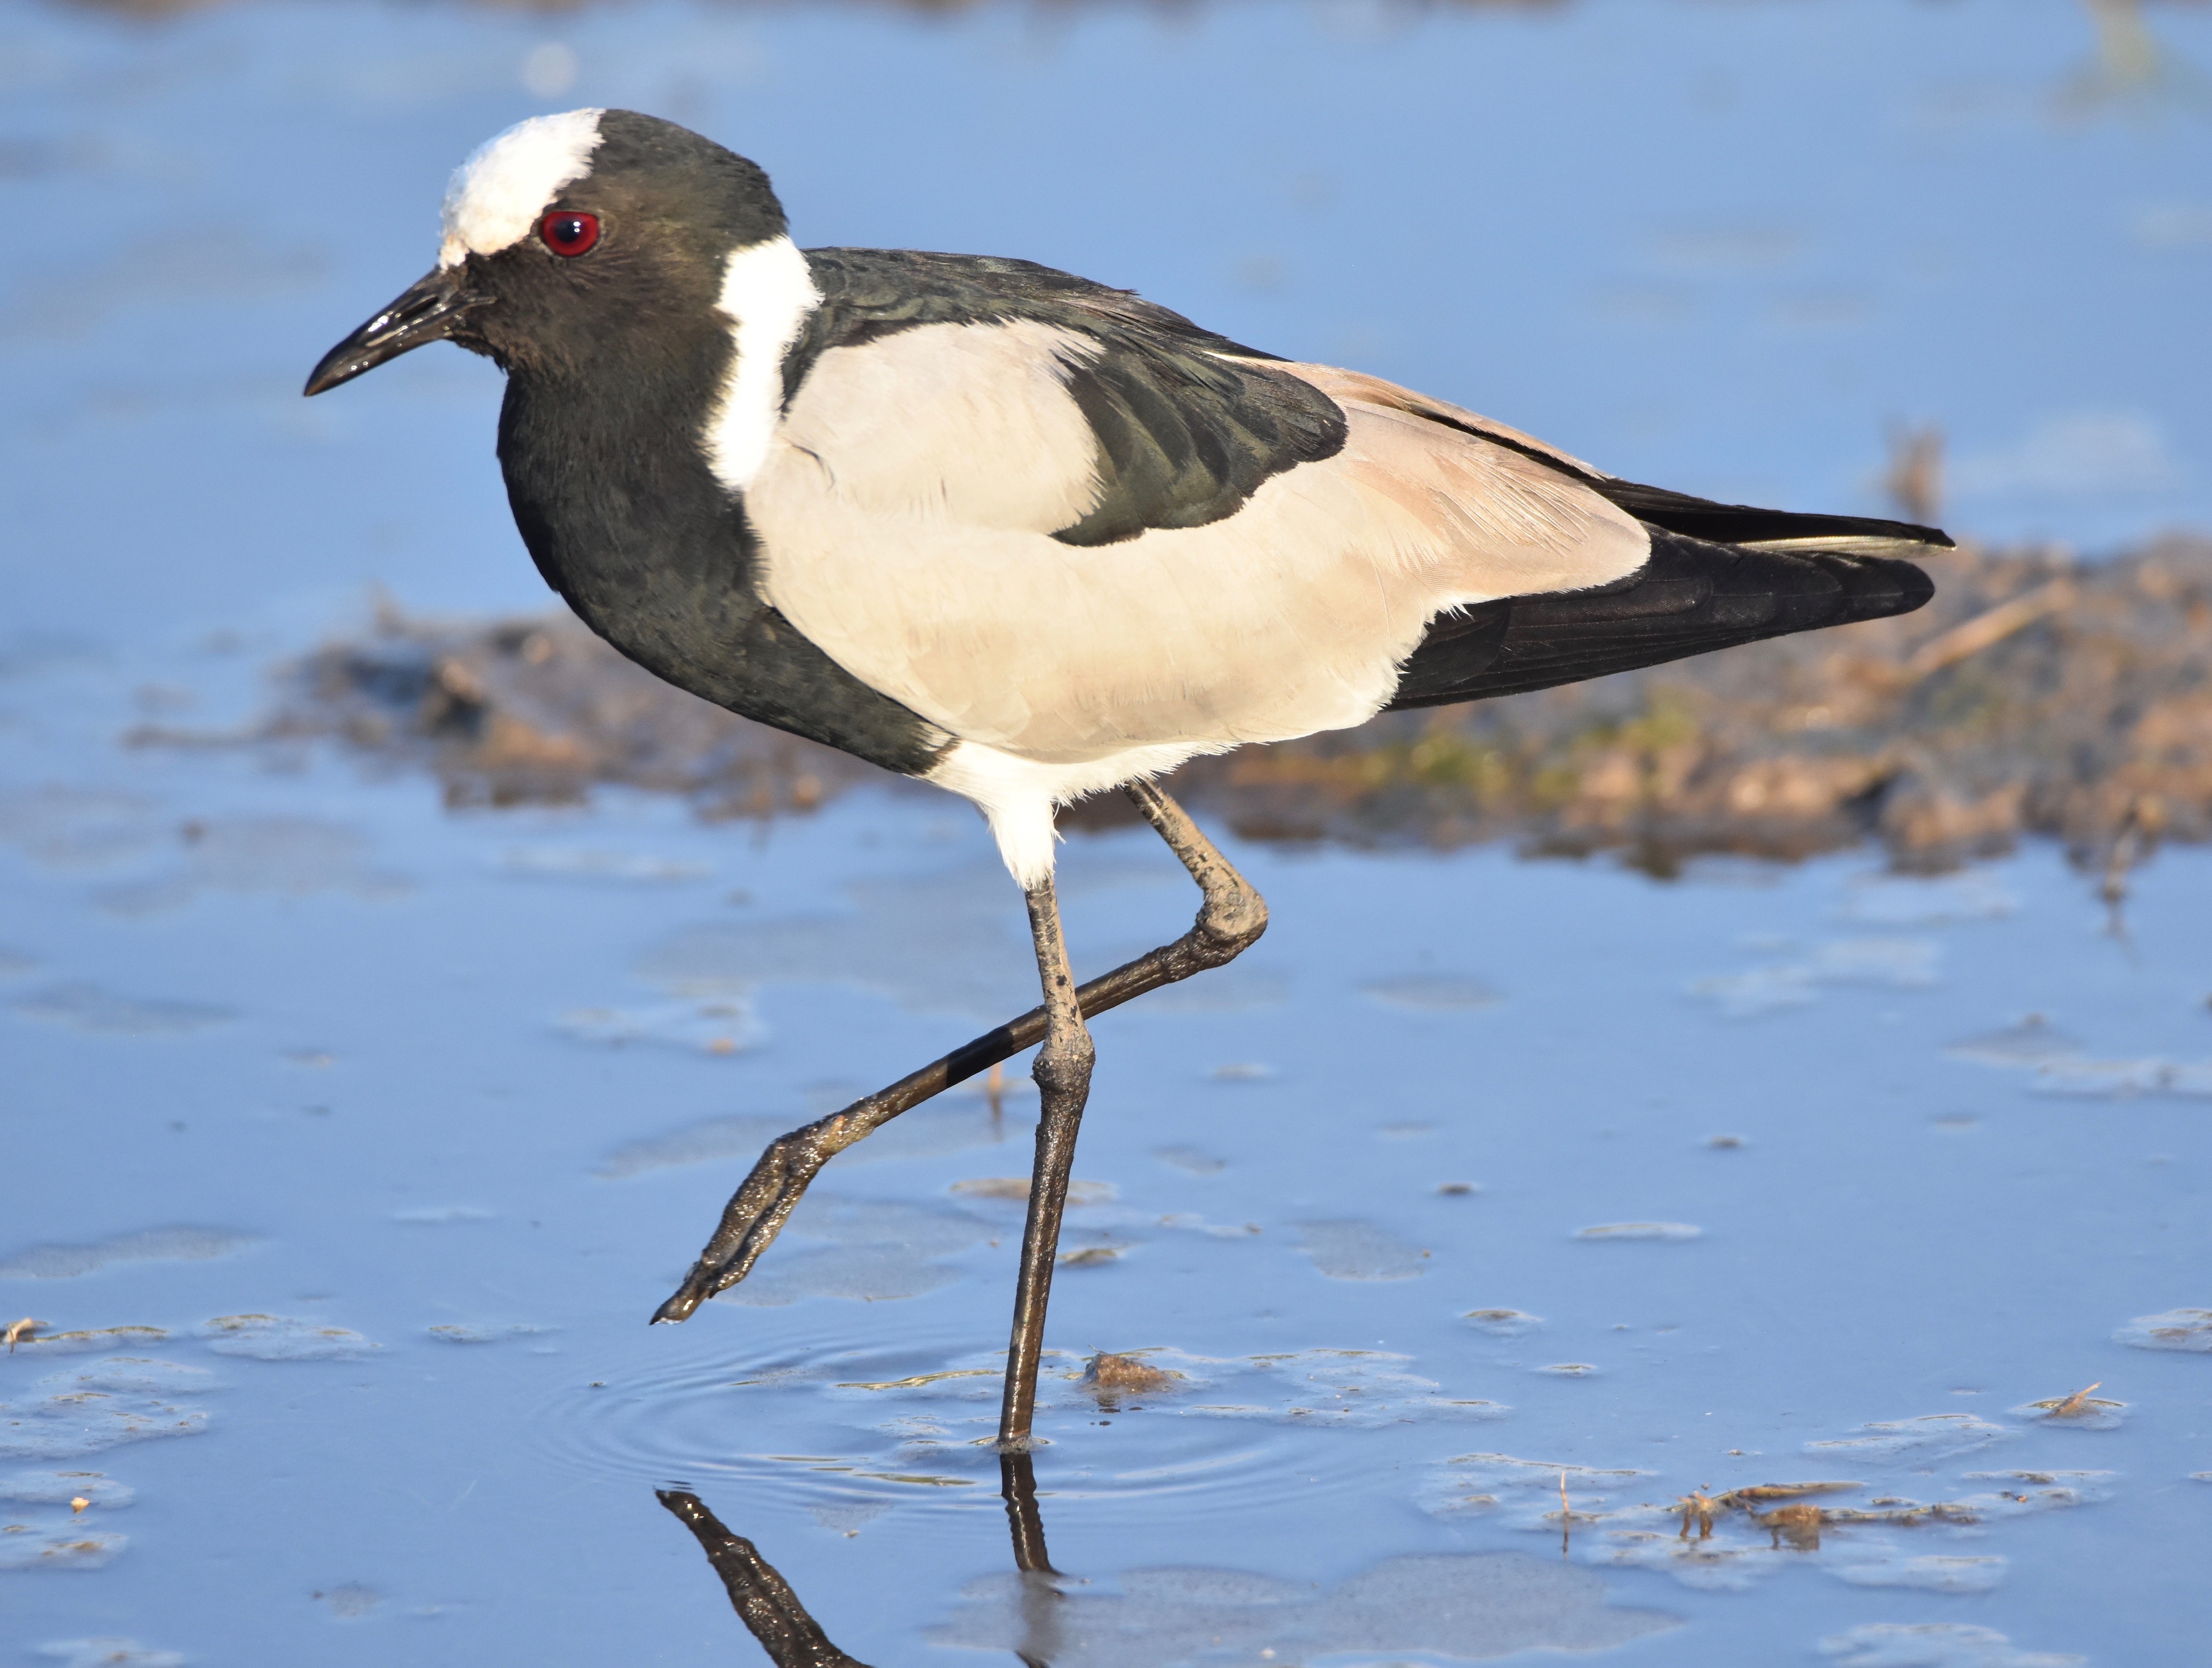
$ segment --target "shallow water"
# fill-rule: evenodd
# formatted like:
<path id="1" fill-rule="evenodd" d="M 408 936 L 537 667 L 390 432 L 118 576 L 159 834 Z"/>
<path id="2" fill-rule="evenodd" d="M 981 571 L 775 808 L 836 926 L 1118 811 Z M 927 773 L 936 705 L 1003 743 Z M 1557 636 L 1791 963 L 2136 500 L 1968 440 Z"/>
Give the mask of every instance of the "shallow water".
<path id="1" fill-rule="evenodd" d="M 1607 866 L 1236 846 L 1275 924 L 1237 967 L 1107 1017 L 1049 1334 L 1037 1486 L 1057 1586 L 1015 1578 L 991 1431 L 1034 1097 L 969 1086 L 839 1158 L 750 1281 L 681 1328 L 646 1328 L 763 1139 L 879 1084 L 1030 1000 L 1019 904 L 964 807 L 860 792 L 810 818 L 705 828 L 677 804 L 614 792 L 580 810 L 448 815 L 430 784 L 283 747 L 121 748 L 148 716 L 219 737 L 259 710 L 264 668 L 345 618 L 372 577 L 414 605 L 490 609 L 533 601 L 489 461 L 491 384 L 479 366 L 428 354 L 313 407 L 293 393 L 307 363 L 427 261 L 430 195 L 457 155 L 530 106 L 515 65 L 559 33 L 584 66 L 571 94 L 665 108 L 762 151 L 817 238 L 1016 249 L 1119 279 L 1288 352 L 1337 352 L 1494 409 L 1632 472 L 1734 495 L 1855 503 L 1887 414 L 1942 414 L 1964 447 L 2027 446 L 2038 415 L 2123 399 L 2161 435 L 2164 486 L 1986 488 L 1980 525 L 2102 539 L 2207 509 L 2191 366 L 2205 131 L 2188 64 L 2212 62 L 2205 19 L 2155 9 L 2165 79 L 2080 105 L 2094 37 L 2063 7 L 1567 8 L 1528 15 L 1238 9 L 1048 19 L 623 8 L 554 20 L 428 9 L 237 7 L 149 27 L 61 9 L 0 13 L 21 154 L 6 326 L 9 617 L 0 688 L 1 1305 L 47 1325 L 0 1363 L 0 1641 L 27 1662 L 754 1661 L 719 1580 L 654 1491 L 682 1484 L 769 1561 L 841 1649 L 877 1666 L 1012 1651 L 1073 1665 L 1448 1663 L 1546 1646 L 1662 1664 L 2185 1663 L 2212 1616 L 2198 1574 L 2212 1473 L 2212 1233 L 2203 1205 L 2212 1075 L 2212 858 L 2169 852 L 2136 877 L 2123 931 L 2048 850 L 1933 881 L 1881 876 L 1869 859 L 1697 866 L 1670 884 Z M 1179 931 L 1193 900 L 1172 859 L 1133 832 L 1066 848 L 1070 938 L 1087 970 Z M 1498 229 L 1440 224 L 1407 156 L 1485 159 Z M 1822 157 L 1859 185 L 1819 193 L 1797 243 L 1750 239 Z M 1862 282 L 1875 300 L 1808 349 L 1788 298 Z M 1171 191 L 1165 161 L 1199 150 L 1249 193 L 1225 209 Z M 1924 282 L 1866 228 L 1936 224 L 1954 264 Z M 1180 115 L 1109 149 L 1097 136 L 1126 88 Z M 1355 83 L 1348 130 L 1280 119 L 1335 76 Z M 1176 1377 L 1117 1394 L 1082 1380 L 1102 1349 Z M 2030 367 L 2000 351 L 2065 295 L 2066 332 Z M 1681 310 L 1615 318 L 1591 297 L 1674 284 Z M 1691 1509 L 1683 1497 L 1813 1481 L 1856 1486 Z M 1472 271 L 1513 330 L 1439 301 Z M 1720 267 L 1669 228 L 1736 227 Z"/>
<path id="2" fill-rule="evenodd" d="M 1041 1399 L 1040 1504 L 1055 1568 L 1072 1574 L 1056 1662 L 1164 1663 L 1219 1633 L 1227 1660 L 1462 1660 L 1547 1641 L 1674 1661 L 1768 1662 L 1878 1623 L 1991 1627 L 2024 1650 L 2176 1662 L 2207 1618 L 2193 1579 L 2212 1465 L 2203 1197 L 2212 861 L 2172 853 L 2141 875 L 2124 937 L 2048 852 L 1928 882 L 1883 877 L 1849 858 L 1788 870 L 1728 865 L 1668 884 L 1607 867 L 1243 848 L 1234 853 L 1272 899 L 1276 925 L 1248 958 L 1260 995 L 1209 1012 L 1134 1009 L 1106 1019 Z M 1014 1251 L 1031 1097 L 957 1095 L 836 1162 L 750 1281 L 679 1330 L 644 1327 L 762 1138 L 964 1036 L 971 1018 L 891 977 L 782 959 L 781 921 L 838 919 L 926 945 L 927 913 L 988 855 L 981 828 L 924 803 L 865 794 L 763 832 L 698 827 L 670 804 L 613 797 L 588 812 L 447 817 L 422 784 L 362 782 L 331 760 L 271 773 L 249 757 L 74 759 L 80 780 L 127 781 L 155 838 L 89 864 L 17 851 L 7 858 L 9 1229 L 0 1292 L 58 1331 L 161 1329 L 19 1345 L 5 1372 L 9 1562 L 66 1566 L 9 1575 L 10 1627 L 24 1644 L 118 1634 L 195 1659 L 716 1660 L 745 1647 L 714 1577 L 652 1492 L 680 1483 L 762 1549 L 843 1650 L 877 1664 L 1021 1642 L 995 1465 L 988 1453 Z M 309 804 L 404 886 L 203 893 L 152 914 L 103 904 L 188 862 L 180 826 Z M 1069 847 L 1071 935 L 1079 947 L 1171 933 L 1190 902 L 1172 861 L 1130 834 Z M 668 955 L 723 931 L 714 1000 L 744 1003 L 743 1046 L 580 1034 L 574 1010 L 690 1002 Z M 1852 1482 L 1814 1548 L 1724 1511 L 1711 1540 L 1679 1538 L 1678 1497 L 1808 1479 Z M 1019 984 L 1018 906 L 1009 894 L 945 943 L 950 991 Z M 1095 1350 L 1139 1350 L 1165 1386 L 1103 1398 L 1079 1381 Z M 501 858 L 517 841 L 636 860 L 520 873 Z M 1792 999 L 1747 1008 L 1713 995 L 1764 970 Z M 39 780 L 64 761 L 19 737 L 10 773 Z"/>

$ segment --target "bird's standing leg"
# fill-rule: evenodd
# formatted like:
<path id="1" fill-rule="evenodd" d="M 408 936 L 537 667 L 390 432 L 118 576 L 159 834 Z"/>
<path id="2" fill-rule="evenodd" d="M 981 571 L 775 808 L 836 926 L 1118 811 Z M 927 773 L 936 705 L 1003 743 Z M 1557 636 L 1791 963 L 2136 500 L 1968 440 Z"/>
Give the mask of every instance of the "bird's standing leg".
<path id="1" fill-rule="evenodd" d="M 772 1142 L 726 1207 L 720 1223 L 684 1281 L 653 1316 L 655 1324 L 686 1320 L 701 1302 L 742 1280 L 777 1234 L 806 1187 L 829 1159 L 901 1113 L 1045 1039 L 1048 1010 L 1041 1005 L 867 1098 Z M 1201 889 L 1203 902 L 1191 929 L 1177 939 L 1080 986 L 1076 994 L 1083 1017 L 1097 1015 L 1153 989 L 1231 961 L 1264 932 L 1268 915 L 1261 896 L 1220 854 L 1177 804 L 1152 783 L 1138 781 L 1123 790 L 1179 858 Z"/>
<path id="2" fill-rule="evenodd" d="M 1058 1242 L 1080 1120 L 1087 1100 L 1095 1054 L 1068 961 L 1053 882 L 1048 876 L 1025 895 L 1044 998 L 1047 1034 L 1030 1071 L 1041 1095 L 1034 1165 L 1019 1267 L 999 1436 L 1001 1453 L 1028 1448 L 1042 1335 Z"/>

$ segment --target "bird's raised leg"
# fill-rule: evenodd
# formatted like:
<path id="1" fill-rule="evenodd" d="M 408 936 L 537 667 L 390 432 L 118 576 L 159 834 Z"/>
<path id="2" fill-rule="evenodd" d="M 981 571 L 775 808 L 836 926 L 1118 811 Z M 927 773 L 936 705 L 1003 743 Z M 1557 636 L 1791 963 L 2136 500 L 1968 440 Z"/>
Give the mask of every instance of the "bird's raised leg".
<path id="1" fill-rule="evenodd" d="M 1028 1448 L 1046 1312 L 1080 1119 L 1087 1100 L 1096 1051 L 1084 1019 L 1066 954 L 1054 885 L 1049 876 L 1025 894 L 1044 998 L 1046 1035 L 1030 1071 L 1041 1095 L 1033 1171 L 1022 1246 L 999 1436 L 1001 1453 Z"/>
<path id="2" fill-rule="evenodd" d="M 686 1320 L 701 1302 L 742 1280 L 779 1232 L 807 1186 L 829 1159 L 896 1116 L 1045 1039 L 1048 1011 L 1041 1005 L 870 1096 L 772 1142 L 726 1206 L 720 1224 L 683 1283 L 652 1317 L 656 1323 Z M 1123 790 L 1186 866 L 1202 890 L 1202 904 L 1192 928 L 1179 938 L 1084 985 L 1075 992 L 1082 1016 L 1090 1018 L 1153 989 L 1230 961 L 1261 936 L 1268 920 L 1266 905 L 1256 890 L 1226 861 L 1177 804 L 1152 784 L 1139 781 Z"/>
<path id="3" fill-rule="evenodd" d="M 723 1583 L 736 1612 L 777 1668 L 867 1668 L 836 1647 L 785 1581 L 749 1540 L 729 1531 L 694 1493 L 678 1490 L 655 1490 L 659 1501 L 692 1531 Z"/>

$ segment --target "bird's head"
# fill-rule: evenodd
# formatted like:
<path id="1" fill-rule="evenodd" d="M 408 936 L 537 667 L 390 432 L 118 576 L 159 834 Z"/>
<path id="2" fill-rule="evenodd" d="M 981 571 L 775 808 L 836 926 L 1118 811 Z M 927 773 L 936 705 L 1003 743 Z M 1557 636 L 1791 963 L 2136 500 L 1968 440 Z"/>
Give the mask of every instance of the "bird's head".
<path id="1" fill-rule="evenodd" d="M 619 348 L 630 373 L 650 370 L 635 354 L 679 353 L 692 332 L 727 327 L 723 287 L 734 253 L 784 241 L 787 221 L 763 169 L 684 127 L 629 111 L 588 109 L 526 119 L 484 144 L 456 172 L 446 197 L 438 266 L 323 357 L 304 389 L 319 395 L 423 343 L 444 338 L 489 355 L 507 370 L 574 371 Z"/>

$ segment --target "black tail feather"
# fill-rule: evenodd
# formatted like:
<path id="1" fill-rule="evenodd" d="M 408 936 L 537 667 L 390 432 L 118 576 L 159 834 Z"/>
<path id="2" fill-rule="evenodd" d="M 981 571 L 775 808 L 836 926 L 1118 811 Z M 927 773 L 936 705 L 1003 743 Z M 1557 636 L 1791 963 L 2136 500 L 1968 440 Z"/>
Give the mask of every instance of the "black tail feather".
<path id="1" fill-rule="evenodd" d="M 1933 596 L 1933 584 L 1921 569 L 1900 559 L 1829 551 L 1742 549 L 1654 526 L 1650 557 L 1644 567 L 1622 580 L 1591 590 L 1503 599 L 1438 618 L 1404 666 L 1390 709 L 1448 704 L 1547 688 L 1662 663 L 1770 637 L 1911 612 Z M 1770 515 L 1790 531 L 1765 532 L 1767 538 L 1820 537 L 1804 523 L 1835 523 L 1842 537 L 1881 537 L 1948 545 L 1942 534 L 1899 524 L 1745 511 L 1744 515 Z M 1682 504 L 1733 513 L 1738 509 L 1684 499 Z"/>

